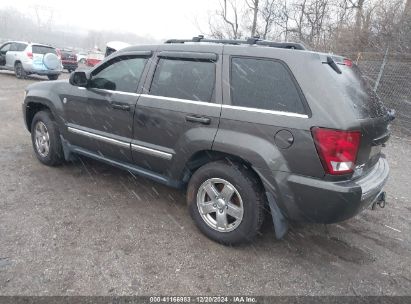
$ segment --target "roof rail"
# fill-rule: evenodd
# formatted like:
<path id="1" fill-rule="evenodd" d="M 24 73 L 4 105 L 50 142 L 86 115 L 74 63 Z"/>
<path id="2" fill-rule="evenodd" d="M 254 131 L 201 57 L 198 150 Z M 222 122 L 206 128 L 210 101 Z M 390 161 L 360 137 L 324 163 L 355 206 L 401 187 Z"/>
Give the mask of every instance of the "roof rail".
<path id="1" fill-rule="evenodd" d="M 190 39 L 170 39 L 164 42 L 167 44 L 176 44 L 180 43 L 181 44 L 193 42 L 199 42 L 218 43 L 222 44 L 241 45 L 241 44 L 256 45 L 272 47 L 279 48 L 291 49 L 304 50 L 306 49 L 303 44 L 299 43 L 289 42 L 277 42 L 265 40 L 260 39 L 258 36 L 246 39 L 247 40 L 231 39 L 205 39 L 203 35 L 199 35 Z"/>

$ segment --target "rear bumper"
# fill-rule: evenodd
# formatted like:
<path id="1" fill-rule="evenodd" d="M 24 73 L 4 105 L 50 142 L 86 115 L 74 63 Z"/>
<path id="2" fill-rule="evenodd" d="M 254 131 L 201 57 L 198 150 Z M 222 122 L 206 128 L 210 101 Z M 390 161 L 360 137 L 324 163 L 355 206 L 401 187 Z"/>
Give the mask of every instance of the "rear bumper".
<path id="1" fill-rule="evenodd" d="M 28 63 L 23 63 L 23 67 L 26 72 L 30 74 L 45 75 L 57 75 L 61 74 L 62 70 L 60 68 L 56 70 L 48 70 L 38 69 L 34 68 L 32 64 Z"/>
<path id="2" fill-rule="evenodd" d="M 34 70 L 30 71 L 31 74 L 44 75 L 60 75 L 61 73 L 61 71 L 59 70 Z"/>
<path id="3" fill-rule="evenodd" d="M 365 175 L 355 180 L 332 182 L 303 176 L 293 175 L 288 175 L 282 183 L 277 183 L 280 195 L 277 195 L 277 199 L 282 210 L 288 219 L 298 221 L 304 221 L 320 223 L 330 223 L 339 222 L 351 218 L 372 204 L 378 197 L 382 191 L 389 174 L 389 168 L 387 160 L 381 157 L 377 164 Z"/>
<path id="4" fill-rule="evenodd" d="M 62 62 L 63 68 L 66 69 L 70 69 L 74 70 L 78 68 L 78 63 L 76 62 Z"/>

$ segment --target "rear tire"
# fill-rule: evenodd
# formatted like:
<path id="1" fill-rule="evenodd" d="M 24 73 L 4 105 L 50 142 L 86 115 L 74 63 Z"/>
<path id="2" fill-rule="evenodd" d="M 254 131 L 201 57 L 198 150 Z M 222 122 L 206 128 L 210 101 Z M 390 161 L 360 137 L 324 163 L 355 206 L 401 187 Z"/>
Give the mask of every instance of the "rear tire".
<path id="1" fill-rule="evenodd" d="M 48 79 L 51 80 L 57 80 L 59 76 L 60 75 L 47 75 Z"/>
<path id="2" fill-rule="evenodd" d="M 231 245 L 252 241 L 255 237 L 261 227 L 264 217 L 264 205 L 266 200 L 263 188 L 257 176 L 248 168 L 241 164 L 223 160 L 209 163 L 199 168 L 190 179 L 187 191 L 187 201 L 189 205 L 190 214 L 198 227 L 207 237 L 222 244 Z"/>
<path id="3" fill-rule="evenodd" d="M 40 111 L 36 113 L 32 121 L 31 128 L 31 136 L 32 140 L 33 148 L 37 157 L 39 161 L 46 165 L 51 166 L 55 166 L 61 164 L 64 159 L 62 146 L 60 138 L 60 134 L 58 130 L 57 124 L 54 119 L 50 112 L 46 110 L 47 111 Z"/>
<path id="4" fill-rule="evenodd" d="M 25 79 L 27 76 L 27 74 L 22 65 L 20 62 L 17 62 L 15 65 L 15 74 L 18 79 Z"/>

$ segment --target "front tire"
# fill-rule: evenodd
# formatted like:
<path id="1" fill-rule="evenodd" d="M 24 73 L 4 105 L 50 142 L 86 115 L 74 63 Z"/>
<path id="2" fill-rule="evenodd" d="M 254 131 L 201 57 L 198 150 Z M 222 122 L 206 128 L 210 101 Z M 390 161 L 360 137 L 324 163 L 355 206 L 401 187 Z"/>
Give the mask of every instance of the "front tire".
<path id="1" fill-rule="evenodd" d="M 49 111 L 39 111 L 34 117 L 31 126 L 31 135 L 33 147 L 37 158 L 41 162 L 46 165 L 51 166 L 55 166 L 61 164 L 63 160 L 63 153 L 62 146 L 58 129 L 57 124 Z"/>
<path id="2" fill-rule="evenodd" d="M 199 229 L 209 238 L 222 244 L 231 245 L 252 241 L 257 234 L 263 223 L 265 198 L 263 188 L 257 176 L 248 168 L 241 164 L 225 161 L 215 161 L 207 164 L 197 170 L 190 179 L 187 192 L 187 201 L 189 205 L 190 213 Z"/>
<path id="3" fill-rule="evenodd" d="M 18 79 L 25 79 L 27 76 L 27 74 L 22 65 L 20 62 L 17 62 L 15 65 L 15 74 Z"/>

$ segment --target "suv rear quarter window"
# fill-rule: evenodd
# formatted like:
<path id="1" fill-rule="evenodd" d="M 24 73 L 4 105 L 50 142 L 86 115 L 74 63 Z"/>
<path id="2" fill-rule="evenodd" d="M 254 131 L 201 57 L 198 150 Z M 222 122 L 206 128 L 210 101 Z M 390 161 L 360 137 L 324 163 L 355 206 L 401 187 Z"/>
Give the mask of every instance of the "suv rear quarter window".
<path id="1" fill-rule="evenodd" d="M 255 58 L 233 57 L 231 60 L 230 78 L 231 92 L 231 105 L 267 110 L 278 111 L 302 114 L 306 114 L 306 110 L 302 101 L 300 93 L 290 72 L 282 62 L 276 60 Z"/>
<path id="2" fill-rule="evenodd" d="M 200 61 L 184 59 L 175 59 L 161 58 L 158 63 L 151 86 L 150 93 L 152 95 L 177 98 L 191 100 L 208 102 L 212 101 L 214 91 L 215 77 L 215 63 L 211 61 Z"/>

